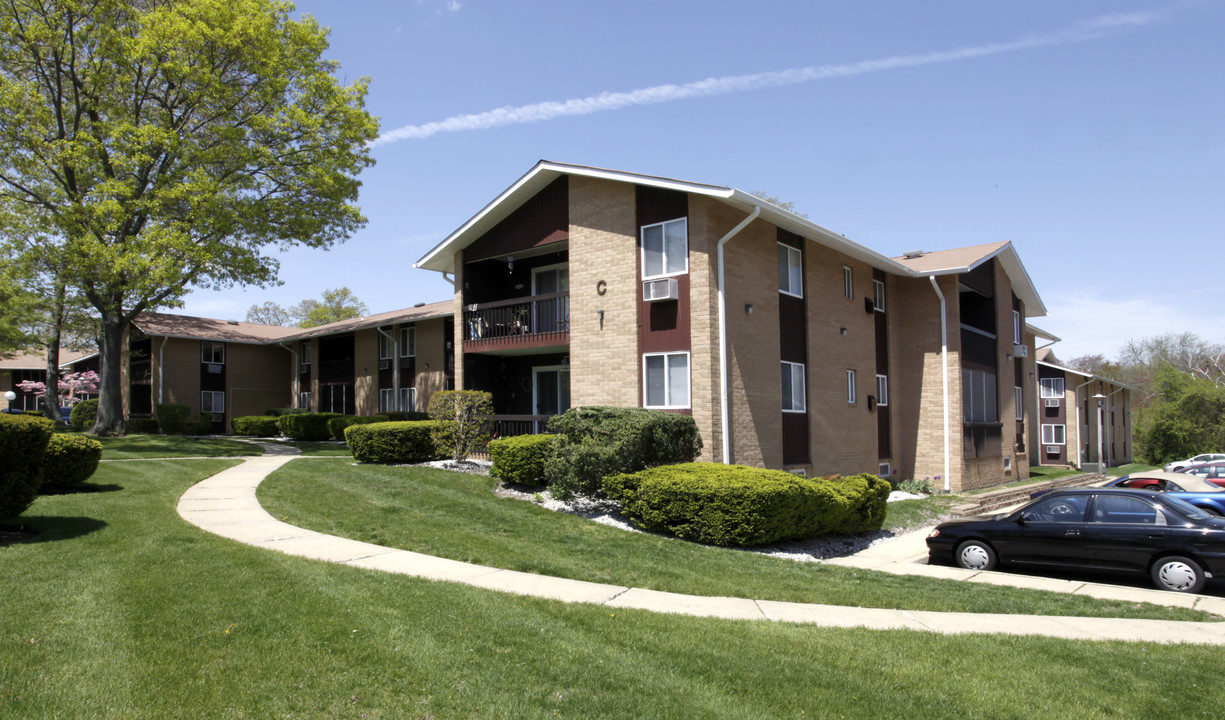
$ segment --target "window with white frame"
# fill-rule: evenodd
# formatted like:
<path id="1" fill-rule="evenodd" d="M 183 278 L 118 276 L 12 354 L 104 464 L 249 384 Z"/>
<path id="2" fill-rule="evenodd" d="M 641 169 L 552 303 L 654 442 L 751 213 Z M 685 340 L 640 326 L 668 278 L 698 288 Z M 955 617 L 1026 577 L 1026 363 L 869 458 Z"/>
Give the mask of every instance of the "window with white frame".
<path id="1" fill-rule="evenodd" d="M 305 341 L 300 344 L 299 359 L 301 365 L 307 366 L 311 364 L 311 344 L 309 341 Z"/>
<path id="2" fill-rule="evenodd" d="M 378 328 L 377 332 L 378 336 L 378 358 L 381 360 L 390 360 L 394 355 L 394 338 L 386 328 Z"/>
<path id="3" fill-rule="evenodd" d="M 846 372 L 847 382 L 847 404 L 855 404 L 857 401 L 856 378 L 856 371 L 848 369 Z"/>
<path id="4" fill-rule="evenodd" d="M 395 403 L 395 390 L 392 388 L 384 388 L 379 390 L 379 412 L 388 412 L 396 410 Z"/>
<path id="5" fill-rule="evenodd" d="M 779 242 L 778 247 L 778 269 L 779 291 L 784 294 L 796 297 L 803 297 L 802 256 L 801 250 Z"/>
<path id="6" fill-rule="evenodd" d="M 1024 407 L 1023 400 L 1024 394 L 1022 386 L 1014 386 L 1015 396 L 1014 400 L 1015 408 L 1015 419 L 1018 421 L 1024 421 Z"/>
<path id="7" fill-rule="evenodd" d="M 1066 445 L 1065 430 L 1065 425 L 1061 424 L 1045 424 L 1041 426 L 1042 445 Z"/>
<path id="8" fill-rule="evenodd" d="M 1023 344 L 1023 338 L 1021 330 L 1022 326 L 1021 319 L 1021 312 L 1014 310 L 1013 315 L 1014 344 Z"/>
<path id="9" fill-rule="evenodd" d="M 1064 378 L 1041 378 L 1041 398 L 1063 398 L 1065 393 Z"/>
<path id="10" fill-rule="evenodd" d="M 876 374 L 877 398 L 877 406 L 888 406 L 889 393 L 888 384 L 888 376 L 881 374 Z"/>
<path id="11" fill-rule="evenodd" d="M 401 411 L 411 412 L 416 410 L 416 392 L 415 388 L 405 388 L 401 387 L 399 391 L 399 405 L 398 409 Z"/>
<path id="12" fill-rule="evenodd" d="M 225 360 L 225 347 L 224 343 L 209 342 L 205 341 L 201 343 L 201 362 L 207 364 L 224 364 Z"/>
<path id="13" fill-rule="evenodd" d="M 403 327 L 400 331 L 400 357 L 415 357 L 415 327 Z"/>
<path id="14" fill-rule="evenodd" d="M 783 361 L 781 365 L 782 393 L 782 412 L 790 412 L 801 413 L 806 411 L 806 389 L 805 364 Z"/>
<path id="15" fill-rule="evenodd" d="M 892 476 L 891 463 L 879 463 L 877 476 L 883 479 L 888 479 Z"/>
<path id="16" fill-rule="evenodd" d="M 844 298 L 849 299 L 853 299 L 854 295 L 853 282 L 853 270 L 848 266 L 843 266 L 844 294 Z"/>
<path id="17" fill-rule="evenodd" d="M 644 407 L 653 408 L 690 408 L 689 375 L 689 352 L 671 353 L 645 354 L 643 358 L 644 368 Z"/>
<path id="18" fill-rule="evenodd" d="M 312 393 L 308 391 L 299 393 L 299 403 L 298 407 L 301 409 L 312 409 Z"/>
<path id="19" fill-rule="evenodd" d="M 201 413 L 223 414 L 225 411 L 225 393 L 222 391 L 203 391 L 201 394 Z"/>
<path id="20" fill-rule="evenodd" d="M 685 274 L 688 268 L 687 217 L 656 224 L 642 226 L 641 231 L 643 279 Z"/>
<path id="21" fill-rule="evenodd" d="M 878 312 L 885 312 L 885 285 L 883 281 L 877 280 L 873 280 L 874 292 L 874 309 Z"/>

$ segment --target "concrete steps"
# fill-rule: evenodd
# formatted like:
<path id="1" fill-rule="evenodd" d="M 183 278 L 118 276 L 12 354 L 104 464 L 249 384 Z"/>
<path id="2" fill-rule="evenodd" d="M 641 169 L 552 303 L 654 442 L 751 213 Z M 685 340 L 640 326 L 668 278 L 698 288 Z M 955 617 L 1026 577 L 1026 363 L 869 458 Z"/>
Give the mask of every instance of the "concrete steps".
<path id="1" fill-rule="evenodd" d="M 1009 507 L 1027 502 L 1033 493 L 1071 487 L 1082 487 L 1096 485 L 1109 480 L 1105 475 L 1090 473 L 1062 477 L 1047 481 L 1002 489 L 967 497 L 966 502 L 951 509 L 951 513 L 958 516 L 971 516 L 995 513 Z"/>

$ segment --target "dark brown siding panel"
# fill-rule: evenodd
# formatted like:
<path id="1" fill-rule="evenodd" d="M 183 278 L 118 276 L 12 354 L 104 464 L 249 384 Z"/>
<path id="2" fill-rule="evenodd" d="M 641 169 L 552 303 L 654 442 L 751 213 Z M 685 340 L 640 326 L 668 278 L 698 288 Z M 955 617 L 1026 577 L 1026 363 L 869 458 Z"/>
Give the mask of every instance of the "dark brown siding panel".
<path id="1" fill-rule="evenodd" d="M 804 299 L 779 293 L 780 337 L 780 344 L 781 360 L 796 363 L 806 363 L 806 350 L 807 346 Z"/>
<path id="2" fill-rule="evenodd" d="M 677 276 L 679 299 L 674 301 L 670 300 L 650 302 L 640 301 L 640 330 L 639 345 L 642 353 L 685 351 L 690 350 L 690 300 L 689 296 L 690 280 L 689 275 Z"/>
<path id="3" fill-rule="evenodd" d="M 643 186 L 636 186 L 636 212 L 637 222 L 639 227 L 676 219 L 688 216 L 688 193 Z"/>
<path id="4" fill-rule="evenodd" d="M 809 447 L 809 421 L 807 413 L 782 413 L 782 430 L 783 464 L 807 464 L 811 461 Z"/>
<path id="5" fill-rule="evenodd" d="M 464 256 L 466 262 L 499 256 L 530 248 L 568 240 L 569 219 L 568 178 L 564 176 L 559 178 L 526 202 L 479 239 L 465 249 Z"/>

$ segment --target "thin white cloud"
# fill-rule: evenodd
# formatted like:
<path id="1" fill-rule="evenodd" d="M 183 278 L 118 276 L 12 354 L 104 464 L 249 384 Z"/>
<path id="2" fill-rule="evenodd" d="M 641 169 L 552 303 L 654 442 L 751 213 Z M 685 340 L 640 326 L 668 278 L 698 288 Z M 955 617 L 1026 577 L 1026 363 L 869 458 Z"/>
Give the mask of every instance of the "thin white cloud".
<path id="1" fill-rule="evenodd" d="M 585 115 L 633 106 L 728 94 L 828 79 L 979 58 L 1041 47 L 1091 41 L 1121 30 L 1151 24 L 1160 18 L 1155 12 L 1104 15 L 1080 22 L 1070 28 L 1048 33 L 1024 35 L 1012 41 L 913 55 L 905 55 L 838 65 L 827 65 L 745 75 L 712 78 L 681 85 L 668 84 L 625 92 L 605 92 L 589 97 L 500 108 L 482 113 L 457 115 L 440 121 L 417 125 L 410 125 L 386 132 L 373 142 L 374 146 L 410 139 L 424 139 L 440 133 L 480 130 L 516 124 L 535 123 L 562 117 Z"/>

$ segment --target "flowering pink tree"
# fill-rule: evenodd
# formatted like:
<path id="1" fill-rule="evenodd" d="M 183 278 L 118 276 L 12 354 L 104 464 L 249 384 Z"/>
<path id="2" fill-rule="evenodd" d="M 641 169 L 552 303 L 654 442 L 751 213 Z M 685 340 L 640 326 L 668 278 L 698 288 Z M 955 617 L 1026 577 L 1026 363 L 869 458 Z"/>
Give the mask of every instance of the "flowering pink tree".
<path id="1" fill-rule="evenodd" d="M 60 407 L 71 407 L 83 400 L 85 395 L 98 393 L 99 375 L 95 372 L 90 370 L 82 372 L 69 374 L 61 377 L 58 383 L 57 394 Z M 44 382 L 30 381 L 24 381 L 16 384 L 17 388 L 24 392 L 42 396 L 46 394 L 46 386 Z"/>

